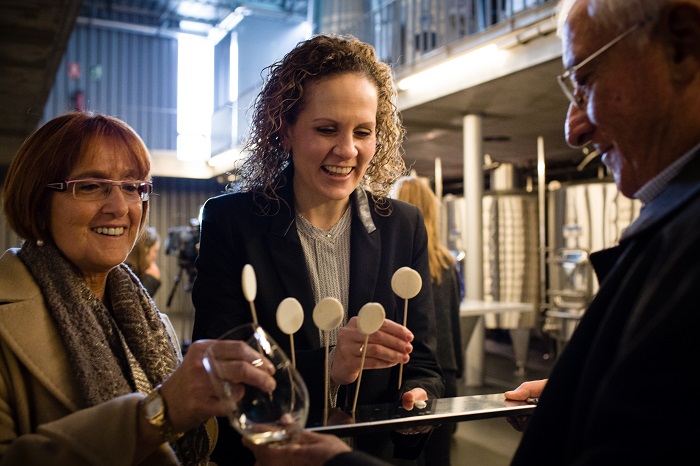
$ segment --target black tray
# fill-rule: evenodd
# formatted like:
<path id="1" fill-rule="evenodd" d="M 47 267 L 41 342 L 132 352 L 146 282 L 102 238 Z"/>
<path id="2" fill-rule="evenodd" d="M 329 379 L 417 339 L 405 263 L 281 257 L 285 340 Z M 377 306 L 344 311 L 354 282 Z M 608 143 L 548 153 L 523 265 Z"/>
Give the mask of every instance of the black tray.
<path id="1" fill-rule="evenodd" d="M 473 420 L 529 414 L 535 409 L 536 405 L 526 402 L 506 401 L 502 393 L 434 399 L 427 401 L 427 406 L 421 409 L 415 408 L 410 411 L 403 409 L 400 405 L 388 404 L 358 406 L 354 414 L 338 409 L 330 410 L 326 425 L 318 424 L 307 424 L 307 429 L 315 432 L 330 433 L 341 436 L 350 436 L 385 430 L 395 430 L 413 426 L 432 425 L 438 425 L 447 422 L 459 422 Z"/>

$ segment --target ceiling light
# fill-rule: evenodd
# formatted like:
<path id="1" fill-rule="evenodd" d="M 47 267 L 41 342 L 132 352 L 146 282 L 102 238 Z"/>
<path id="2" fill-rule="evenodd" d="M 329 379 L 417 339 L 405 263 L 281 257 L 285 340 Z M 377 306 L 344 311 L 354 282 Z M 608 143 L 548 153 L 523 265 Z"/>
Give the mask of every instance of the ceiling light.
<path id="1" fill-rule="evenodd" d="M 184 32 L 195 34 L 207 34 L 210 30 L 212 28 L 210 24 L 195 21 L 181 20 L 179 23 L 179 28 Z"/>
<path id="2" fill-rule="evenodd" d="M 251 11 L 245 7 L 239 7 L 228 14 L 225 18 L 209 31 L 208 36 L 214 43 L 218 43 L 222 39 L 235 28 L 245 17 L 250 15 Z"/>

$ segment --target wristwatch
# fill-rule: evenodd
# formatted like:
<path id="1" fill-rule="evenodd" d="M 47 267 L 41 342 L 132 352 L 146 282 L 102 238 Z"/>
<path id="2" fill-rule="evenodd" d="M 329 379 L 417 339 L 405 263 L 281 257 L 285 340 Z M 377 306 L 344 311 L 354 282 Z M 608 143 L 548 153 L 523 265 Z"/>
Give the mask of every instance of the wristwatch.
<path id="1" fill-rule="evenodd" d="M 163 398 L 160 393 L 161 386 L 159 385 L 145 398 L 144 405 L 144 413 L 147 421 L 152 425 L 158 429 L 162 436 L 167 442 L 172 443 L 181 438 L 185 434 L 180 432 L 176 432 L 168 419 L 166 406 Z"/>

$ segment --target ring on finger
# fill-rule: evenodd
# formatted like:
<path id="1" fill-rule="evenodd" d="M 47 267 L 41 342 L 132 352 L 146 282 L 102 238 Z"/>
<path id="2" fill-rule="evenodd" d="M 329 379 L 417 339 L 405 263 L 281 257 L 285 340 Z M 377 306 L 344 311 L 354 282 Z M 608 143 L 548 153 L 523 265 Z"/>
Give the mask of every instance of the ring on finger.
<path id="1" fill-rule="evenodd" d="M 251 362 L 252 365 L 257 368 L 262 366 L 264 363 L 263 359 L 261 358 L 259 358 Z"/>
<path id="2" fill-rule="evenodd" d="M 362 356 L 365 349 L 365 345 L 363 344 L 362 344 L 359 349 L 358 354 L 358 356 Z"/>

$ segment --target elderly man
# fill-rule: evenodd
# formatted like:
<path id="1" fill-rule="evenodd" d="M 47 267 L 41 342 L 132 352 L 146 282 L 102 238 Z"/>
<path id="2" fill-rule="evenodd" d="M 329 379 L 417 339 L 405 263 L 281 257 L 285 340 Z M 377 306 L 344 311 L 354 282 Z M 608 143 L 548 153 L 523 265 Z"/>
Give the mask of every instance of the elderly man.
<path id="1" fill-rule="evenodd" d="M 699 368 L 697 339 L 700 319 L 700 0 L 563 0 L 559 14 L 565 72 L 557 78 L 570 102 L 566 125 L 566 139 L 571 146 L 593 145 L 612 174 L 621 194 L 644 202 L 640 216 L 622 235 L 619 246 L 590 255 L 601 286 L 547 381 L 527 382 L 505 395 L 511 400 L 541 395 L 540 402 L 528 423 L 512 464 L 675 464 L 677 459 L 694 457 L 700 435 L 700 404 L 694 380 Z"/>

